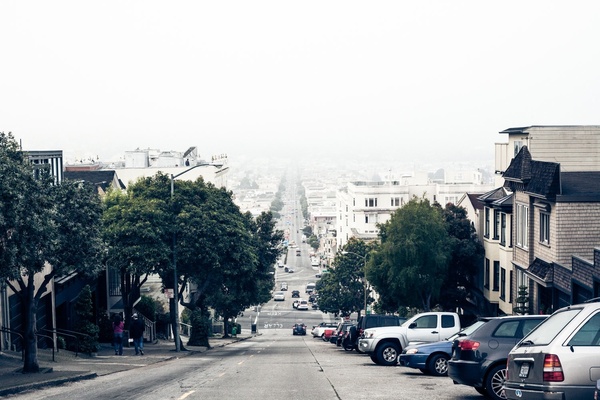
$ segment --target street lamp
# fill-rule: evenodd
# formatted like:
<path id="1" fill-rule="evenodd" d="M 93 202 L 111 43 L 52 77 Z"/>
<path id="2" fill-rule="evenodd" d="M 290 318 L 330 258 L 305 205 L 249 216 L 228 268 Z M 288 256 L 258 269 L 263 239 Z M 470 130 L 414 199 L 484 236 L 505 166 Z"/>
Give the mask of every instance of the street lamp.
<path id="1" fill-rule="evenodd" d="M 172 241 L 173 257 L 173 272 L 174 280 L 173 289 L 174 305 L 173 310 L 174 314 L 174 320 L 173 333 L 175 344 L 175 351 L 180 352 L 179 322 L 178 305 L 179 298 L 178 297 L 178 278 L 177 269 L 176 246 L 176 229 L 173 229 Z M 189 168 L 175 175 L 171 174 L 170 176 L 171 192 L 170 190 L 171 198 L 171 207 L 174 208 L 174 179 L 196 168 L 204 166 L 213 166 L 220 168 L 223 164 L 205 163 L 200 163 Z"/>
<path id="2" fill-rule="evenodd" d="M 363 259 L 363 278 L 364 300 L 364 310 L 366 316 L 367 310 L 367 289 L 368 285 L 366 277 L 366 263 L 369 253 L 362 255 L 354 252 L 348 251 L 342 251 L 341 253 L 344 255 L 351 254 L 359 257 Z"/>

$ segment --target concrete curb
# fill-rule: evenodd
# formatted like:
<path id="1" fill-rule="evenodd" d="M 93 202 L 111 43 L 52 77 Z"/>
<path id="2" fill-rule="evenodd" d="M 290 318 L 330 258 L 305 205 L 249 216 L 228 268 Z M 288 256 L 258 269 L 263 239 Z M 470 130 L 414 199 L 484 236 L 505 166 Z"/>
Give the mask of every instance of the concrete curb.
<path id="1" fill-rule="evenodd" d="M 99 376 L 94 372 L 91 372 L 74 375 L 69 377 L 65 377 L 37 382 L 22 384 L 4 389 L 0 389 L 0 396 L 4 396 L 18 393 L 29 390 L 41 389 L 45 387 L 57 386 L 65 383 L 78 381 L 97 378 L 95 377 Z"/>

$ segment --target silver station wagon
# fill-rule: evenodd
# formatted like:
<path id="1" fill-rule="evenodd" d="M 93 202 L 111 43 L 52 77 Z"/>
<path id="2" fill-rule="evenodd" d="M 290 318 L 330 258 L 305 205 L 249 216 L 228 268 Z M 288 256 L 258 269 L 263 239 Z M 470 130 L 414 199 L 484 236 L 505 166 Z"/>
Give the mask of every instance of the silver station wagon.
<path id="1" fill-rule="evenodd" d="M 521 340 L 510 352 L 507 364 L 507 376 L 504 387 L 507 399 L 519 400 L 528 399 L 559 399 L 564 400 L 593 399 L 597 382 L 600 378 L 600 299 L 594 299 L 587 303 L 566 307 L 558 310 Z"/>

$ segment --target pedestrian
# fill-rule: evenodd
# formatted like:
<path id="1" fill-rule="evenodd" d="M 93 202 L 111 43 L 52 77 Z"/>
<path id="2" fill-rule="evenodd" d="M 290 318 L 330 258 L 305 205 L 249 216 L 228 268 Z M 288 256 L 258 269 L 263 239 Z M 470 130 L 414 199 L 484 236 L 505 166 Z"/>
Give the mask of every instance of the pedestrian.
<path id="1" fill-rule="evenodd" d="M 144 356 L 143 347 L 143 334 L 145 329 L 145 325 L 143 321 L 139 317 L 137 313 L 134 313 L 132 317 L 132 321 L 130 325 L 129 333 L 133 341 L 136 355 L 140 354 Z"/>
<path id="2" fill-rule="evenodd" d="M 115 355 L 123 355 L 123 337 L 124 323 L 120 314 L 116 314 L 113 323 L 113 334 L 114 334 L 113 338 L 115 351 Z"/>

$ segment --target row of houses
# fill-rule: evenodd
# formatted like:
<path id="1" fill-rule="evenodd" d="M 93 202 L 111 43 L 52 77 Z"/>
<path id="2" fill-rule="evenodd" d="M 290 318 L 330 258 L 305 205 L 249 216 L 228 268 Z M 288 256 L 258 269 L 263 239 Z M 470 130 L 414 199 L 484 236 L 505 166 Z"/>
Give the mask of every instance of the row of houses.
<path id="1" fill-rule="evenodd" d="M 314 194 L 325 192 L 313 183 L 306 185 L 311 225 L 321 239 L 320 253 L 324 264 L 330 264 L 338 250 L 352 237 L 368 240 L 377 239 L 377 224 L 388 221 L 392 213 L 414 196 L 423 197 L 441 204 L 453 203 L 465 208 L 485 249 L 485 259 L 476 278 L 479 293 L 471 299 L 479 310 L 491 310 L 498 315 L 513 313 L 519 288 L 526 290 L 531 313 L 548 313 L 560 307 L 600 296 L 600 126 L 530 126 L 503 130 L 500 134 L 508 136 L 506 141 L 495 144 L 494 178 L 492 183 L 485 182 L 479 170 L 452 171 L 437 179 L 416 174 L 380 181 L 352 181 L 336 192 L 335 198 Z"/>

